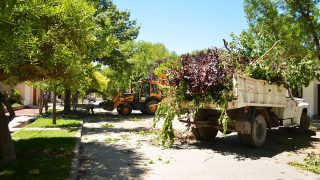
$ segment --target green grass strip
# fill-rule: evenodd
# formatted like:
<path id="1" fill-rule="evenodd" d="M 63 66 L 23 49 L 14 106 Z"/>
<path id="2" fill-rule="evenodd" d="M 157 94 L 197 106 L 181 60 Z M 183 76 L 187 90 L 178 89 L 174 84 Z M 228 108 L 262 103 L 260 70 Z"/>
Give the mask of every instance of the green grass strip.
<path id="1" fill-rule="evenodd" d="M 68 179 L 71 163 L 71 161 L 74 155 L 73 151 L 74 151 L 76 139 L 76 132 L 67 130 L 43 131 L 37 131 L 21 130 L 13 135 L 14 143 L 15 148 L 17 156 L 17 161 L 14 162 L 0 163 L 0 179 Z"/>
<path id="2" fill-rule="evenodd" d="M 27 128 L 58 128 L 56 127 L 62 128 L 79 127 L 81 126 L 81 120 L 79 119 L 65 118 L 61 118 L 57 119 L 56 124 L 57 125 L 52 124 L 52 119 L 50 118 L 39 118 L 34 122 L 27 126 Z"/>

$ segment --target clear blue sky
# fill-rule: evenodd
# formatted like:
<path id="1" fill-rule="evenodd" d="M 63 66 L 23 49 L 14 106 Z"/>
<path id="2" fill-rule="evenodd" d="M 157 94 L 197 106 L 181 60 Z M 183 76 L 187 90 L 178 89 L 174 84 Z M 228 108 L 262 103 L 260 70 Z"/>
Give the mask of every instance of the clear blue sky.
<path id="1" fill-rule="evenodd" d="M 136 20 L 141 27 L 138 39 L 156 43 L 157 42 L 163 43 L 170 51 L 174 51 L 179 54 L 215 46 L 216 47 L 223 47 L 222 39 L 230 40 L 230 32 L 238 33 L 237 34 L 248 27 L 243 9 L 243 0 L 113 0 L 120 10 L 128 10 L 131 14 L 131 18 Z"/>

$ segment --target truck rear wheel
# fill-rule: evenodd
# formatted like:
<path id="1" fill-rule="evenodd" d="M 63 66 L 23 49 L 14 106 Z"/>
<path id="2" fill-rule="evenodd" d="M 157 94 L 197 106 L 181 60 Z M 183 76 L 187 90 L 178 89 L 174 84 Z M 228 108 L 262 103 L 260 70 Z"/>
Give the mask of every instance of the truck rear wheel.
<path id="1" fill-rule="evenodd" d="M 213 141 L 215 138 L 218 132 L 218 130 L 214 128 L 208 127 L 198 127 L 200 128 L 196 128 L 198 134 L 198 138 L 197 138 L 198 140 L 207 141 Z"/>
<path id="2" fill-rule="evenodd" d="M 238 136 L 239 138 L 244 144 L 255 147 L 259 147 L 263 145 L 266 139 L 267 129 L 267 125 L 264 116 L 258 114 L 255 118 L 251 125 L 251 134 L 242 134 L 238 133 Z"/>
<path id="3" fill-rule="evenodd" d="M 213 127 L 201 127 L 197 126 L 194 128 L 192 128 L 192 132 L 195 137 L 197 140 L 208 141 L 213 141 L 215 138 L 219 130 Z M 194 120 L 195 122 L 200 121 L 209 121 L 211 117 L 212 118 L 213 118 L 215 114 L 212 110 L 208 109 L 200 109 L 196 114 Z"/>
<path id="4" fill-rule="evenodd" d="M 125 116 L 130 115 L 132 111 L 132 107 L 131 106 L 127 104 L 124 104 L 122 105 L 118 108 L 117 109 L 118 113 L 122 115 L 123 116 Z"/>
<path id="5" fill-rule="evenodd" d="M 302 131 L 307 131 L 309 129 L 310 123 L 310 119 L 306 112 L 302 112 L 301 116 L 300 121 L 299 129 Z"/>

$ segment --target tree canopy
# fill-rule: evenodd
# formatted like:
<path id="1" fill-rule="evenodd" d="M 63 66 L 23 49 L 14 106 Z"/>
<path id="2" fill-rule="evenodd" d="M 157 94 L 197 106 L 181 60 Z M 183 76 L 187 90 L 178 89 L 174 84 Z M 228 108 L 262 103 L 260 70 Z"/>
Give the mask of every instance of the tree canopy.
<path id="1" fill-rule="evenodd" d="M 234 39 L 230 46 L 233 51 L 251 59 L 251 63 L 255 64 L 248 70 L 253 77 L 274 81 L 280 81 L 285 82 L 287 86 L 294 88 L 308 85 L 313 78 L 319 78 L 319 63 L 320 59 L 319 48 L 320 23 L 318 19 L 319 11 L 319 1 L 309 0 L 304 1 L 282 0 L 244 0 L 244 8 L 249 25 L 249 29 L 244 31 L 238 36 L 233 35 Z"/>
<path id="2" fill-rule="evenodd" d="M 170 52 L 163 44 L 159 43 L 154 43 L 143 41 L 133 41 L 127 43 L 121 47 L 122 54 L 126 57 L 126 67 L 120 71 L 116 69 L 118 68 L 106 67 L 104 70 L 104 74 L 108 77 L 110 81 L 109 81 L 112 86 L 109 85 L 106 90 L 107 94 L 111 96 L 116 93 L 119 88 L 124 90 L 130 87 L 130 83 L 134 83 L 144 78 L 148 78 L 149 72 L 154 66 L 159 59 L 163 59 L 173 57 L 177 55 L 173 52 Z"/>
<path id="3" fill-rule="evenodd" d="M 0 77 L 0 81 L 11 84 L 27 80 L 32 81 L 46 81 L 53 86 L 54 93 L 58 90 L 57 86 L 74 87 L 78 87 L 88 83 L 88 78 L 99 76 L 93 71 L 92 62 L 96 61 L 112 67 L 120 69 L 125 59 L 120 50 L 121 45 L 136 38 L 139 28 L 134 21 L 130 20 L 130 12 L 118 10 L 111 0 L 58 0 L 36 1 L 5 1 L 0 2 Z M 2 146 L 3 158 L 9 157 L 13 153 L 9 147 Z M 5 113 L 0 113 L 1 121 L 6 121 Z M 1 133 L 9 133 L 7 127 L 2 127 Z M 10 136 L 6 136 L 2 134 L 1 137 L 8 137 L 7 142 L 11 141 Z"/>

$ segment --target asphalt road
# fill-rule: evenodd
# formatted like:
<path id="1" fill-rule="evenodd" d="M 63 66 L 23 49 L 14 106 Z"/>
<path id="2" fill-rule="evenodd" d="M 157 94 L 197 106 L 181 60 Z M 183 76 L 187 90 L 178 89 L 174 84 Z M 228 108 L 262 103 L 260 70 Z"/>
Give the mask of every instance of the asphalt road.
<path id="1" fill-rule="evenodd" d="M 163 149 L 156 140 L 157 135 L 151 131 L 153 120 L 153 116 L 144 116 L 138 113 L 127 117 L 121 117 L 115 112 L 94 116 L 88 119 L 84 124 L 81 148 L 81 153 L 79 179 L 164 179 L 168 180 L 187 179 L 273 179 L 320 179 L 319 175 L 291 167 L 288 163 L 292 161 L 302 161 L 306 157 L 307 153 L 314 152 L 319 153 L 320 145 L 320 136 L 319 132 L 315 135 L 309 135 L 298 133 L 291 129 L 280 128 L 268 131 L 268 136 L 267 141 L 263 147 L 259 148 L 250 148 L 242 145 L 234 133 L 226 136 L 220 134 L 214 142 L 200 142 L 196 141 L 190 136 L 190 132 L 183 132 L 186 130 L 182 124 L 175 122 L 174 126 L 179 130 L 178 139 L 173 147 L 169 149 Z"/>

